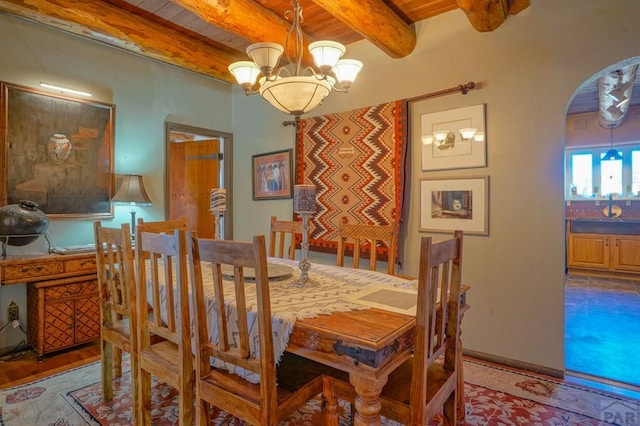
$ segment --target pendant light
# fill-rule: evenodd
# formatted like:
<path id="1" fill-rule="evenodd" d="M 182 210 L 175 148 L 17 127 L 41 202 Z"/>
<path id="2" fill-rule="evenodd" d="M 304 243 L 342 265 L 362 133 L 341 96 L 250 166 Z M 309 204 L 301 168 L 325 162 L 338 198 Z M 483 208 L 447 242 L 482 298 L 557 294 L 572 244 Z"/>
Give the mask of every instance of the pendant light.
<path id="1" fill-rule="evenodd" d="M 292 0 L 293 10 L 284 15 L 291 14 L 293 19 L 284 47 L 276 43 L 261 42 L 248 46 L 247 53 L 252 60 L 232 63 L 228 68 L 247 95 L 258 93 L 275 108 L 299 118 L 300 114 L 308 113 L 321 103 L 332 91 L 347 92 L 363 66 L 360 61 L 341 58 L 346 49 L 342 44 L 327 40 L 317 41 L 309 44 L 308 48 L 314 60 L 315 67 L 302 67 L 303 48 L 303 33 L 300 25 L 303 20 L 302 9 L 297 0 Z M 288 46 L 291 41 L 294 45 L 295 56 L 290 58 Z M 284 52 L 287 60 L 285 65 L 277 66 Z M 259 87 L 255 88 L 256 81 Z"/>
<path id="2" fill-rule="evenodd" d="M 603 160 L 613 161 L 616 160 L 622 160 L 623 158 L 621 154 L 615 149 L 613 147 L 613 126 L 611 126 L 610 129 L 610 148 L 605 154 Z"/>

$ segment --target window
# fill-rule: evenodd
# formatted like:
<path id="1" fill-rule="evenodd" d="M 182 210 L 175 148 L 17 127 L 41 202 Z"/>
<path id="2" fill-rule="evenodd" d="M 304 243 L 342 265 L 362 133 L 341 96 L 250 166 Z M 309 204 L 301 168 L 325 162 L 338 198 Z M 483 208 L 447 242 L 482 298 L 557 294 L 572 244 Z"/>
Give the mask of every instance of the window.
<path id="1" fill-rule="evenodd" d="M 588 149 L 573 149 L 567 150 L 566 165 L 566 188 L 565 192 L 567 198 L 605 198 L 612 194 L 616 197 L 622 197 L 637 196 L 640 190 L 640 146 L 633 145 L 619 146 L 617 148 L 623 160 L 610 160 L 603 158 L 608 148 L 604 147 Z"/>

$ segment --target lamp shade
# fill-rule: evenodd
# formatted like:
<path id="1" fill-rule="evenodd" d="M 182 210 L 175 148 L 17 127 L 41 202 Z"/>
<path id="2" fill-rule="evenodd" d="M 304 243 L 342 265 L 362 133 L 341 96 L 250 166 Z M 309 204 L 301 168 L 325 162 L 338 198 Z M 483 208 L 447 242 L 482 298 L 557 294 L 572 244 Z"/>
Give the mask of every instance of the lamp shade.
<path id="1" fill-rule="evenodd" d="M 315 64 L 322 70 L 331 70 L 338 62 L 346 50 L 345 46 L 337 42 L 326 40 L 318 41 L 309 44 L 309 51 L 313 56 Z"/>
<path id="2" fill-rule="evenodd" d="M 152 203 L 144 188 L 142 177 L 141 175 L 124 175 L 122 182 L 118 190 L 112 199 L 112 203 L 116 205 L 126 205 L 147 206 L 151 206 Z"/>

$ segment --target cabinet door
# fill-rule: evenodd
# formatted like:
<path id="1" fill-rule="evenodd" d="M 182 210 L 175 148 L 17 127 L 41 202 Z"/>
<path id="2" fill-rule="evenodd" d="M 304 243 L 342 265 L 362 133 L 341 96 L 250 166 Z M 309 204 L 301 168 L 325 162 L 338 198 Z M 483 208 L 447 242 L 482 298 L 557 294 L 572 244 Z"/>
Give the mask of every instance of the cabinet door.
<path id="1" fill-rule="evenodd" d="M 43 333 L 44 339 L 44 351 L 45 353 L 60 349 L 74 345 L 74 315 L 75 305 L 72 299 L 67 300 L 45 303 L 43 315 L 44 319 L 44 329 Z"/>
<path id="2" fill-rule="evenodd" d="M 640 236 L 613 235 L 615 236 L 611 236 L 613 255 L 613 262 L 612 266 L 615 270 L 635 272 L 640 272 Z"/>
<path id="3" fill-rule="evenodd" d="M 100 314 L 99 299 L 97 295 L 91 295 L 93 296 L 80 297 L 75 300 L 75 343 L 77 344 L 91 341 L 100 337 Z"/>
<path id="4" fill-rule="evenodd" d="M 608 270 L 610 266 L 610 258 L 609 235 L 597 234 L 570 233 L 568 238 L 567 263 L 568 267 L 577 267 Z"/>

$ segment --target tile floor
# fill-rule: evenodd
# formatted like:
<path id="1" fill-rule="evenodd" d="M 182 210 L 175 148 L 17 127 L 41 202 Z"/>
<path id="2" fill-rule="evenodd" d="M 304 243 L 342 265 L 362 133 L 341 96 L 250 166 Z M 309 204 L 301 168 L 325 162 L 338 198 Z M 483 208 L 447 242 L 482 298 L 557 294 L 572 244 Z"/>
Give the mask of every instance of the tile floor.
<path id="1" fill-rule="evenodd" d="M 614 280 L 591 277 L 567 276 L 565 291 L 565 365 L 567 374 L 621 386 L 636 391 L 640 391 L 640 283 L 628 280 Z"/>

